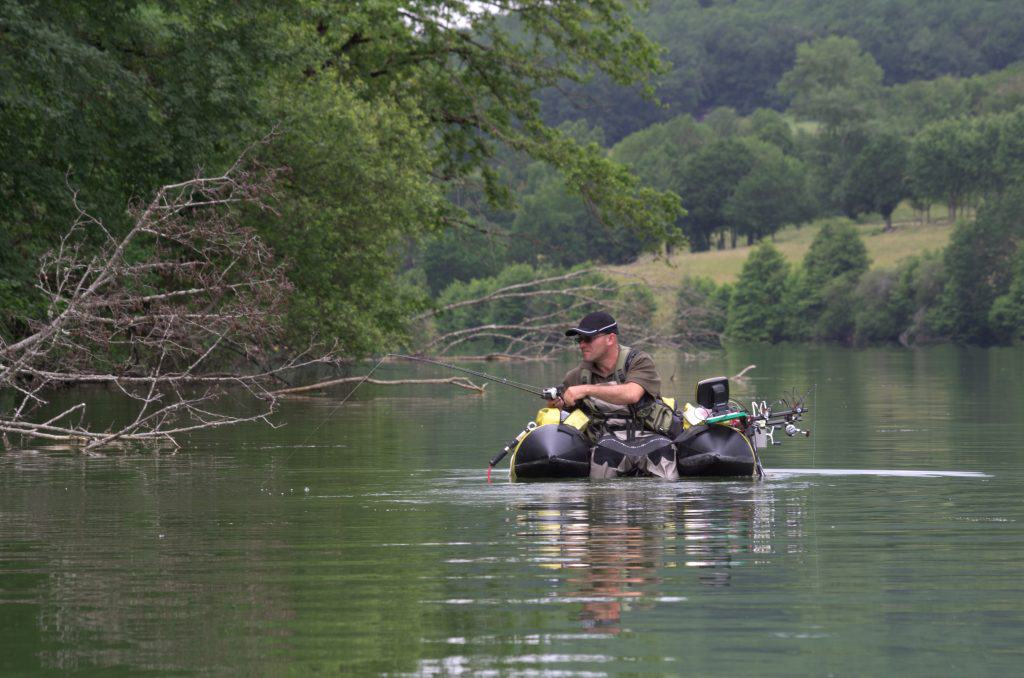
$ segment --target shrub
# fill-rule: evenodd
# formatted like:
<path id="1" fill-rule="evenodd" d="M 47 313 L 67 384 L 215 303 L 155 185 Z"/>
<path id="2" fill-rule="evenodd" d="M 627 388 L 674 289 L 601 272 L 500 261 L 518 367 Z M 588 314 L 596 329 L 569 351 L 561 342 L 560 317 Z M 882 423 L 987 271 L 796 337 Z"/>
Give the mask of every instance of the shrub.
<path id="1" fill-rule="evenodd" d="M 747 258 L 731 298 L 725 335 L 737 341 L 776 342 L 783 338 L 786 320 L 783 304 L 789 267 L 782 255 L 770 242 L 762 242 Z"/>

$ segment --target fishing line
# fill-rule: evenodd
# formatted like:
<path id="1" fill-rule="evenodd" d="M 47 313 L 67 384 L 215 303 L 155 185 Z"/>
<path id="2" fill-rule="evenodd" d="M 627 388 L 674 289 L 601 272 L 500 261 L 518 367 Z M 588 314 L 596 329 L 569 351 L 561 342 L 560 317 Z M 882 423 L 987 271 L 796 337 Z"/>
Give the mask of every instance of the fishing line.
<path id="1" fill-rule="evenodd" d="M 339 403 L 329 412 L 298 447 L 303 447 L 308 441 L 335 413 L 370 377 L 379 366 L 386 360 L 391 357 L 434 365 L 476 376 L 491 382 L 509 386 L 536 395 L 551 399 L 558 397 L 558 388 L 554 387 L 544 389 L 512 380 L 504 377 L 499 377 L 486 373 L 430 358 L 394 353 L 388 353 L 383 356 L 373 367 Z M 282 463 L 288 461 L 294 454 L 297 448 L 284 458 Z M 268 477 L 261 486 L 261 491 L 265 488 Z M 490 479 L 490 466 L 488 472 L 488 482 Z"/>
<path id="2" fill-rule="evenodd" d="M 817 406 L 816 404 L 817 388 L 816 382 L 813 386 L 813 404 L 812 427 L 814 431 L 817 431 L 816 422 Z M 812 444 L 812 462 L 811 467 L 815 469 L 815 456 L 817 435 L 815 435 Z"/>
<path id="3" fill-rule="evenodd" d="M 312 437 L 349 399 L 372 375 L 375 371 L 391 354 L 387 354 L 381 358 L 344 398 L 328 413 L 306 437 L 301 444 L 294 449 L 285 457 L 282 463 L 287 462 L 294 455 L 298 448 L 304 447 Z M 269 478 L 269 474 L 261 486 L 260 490 L 263 491 Z"/>

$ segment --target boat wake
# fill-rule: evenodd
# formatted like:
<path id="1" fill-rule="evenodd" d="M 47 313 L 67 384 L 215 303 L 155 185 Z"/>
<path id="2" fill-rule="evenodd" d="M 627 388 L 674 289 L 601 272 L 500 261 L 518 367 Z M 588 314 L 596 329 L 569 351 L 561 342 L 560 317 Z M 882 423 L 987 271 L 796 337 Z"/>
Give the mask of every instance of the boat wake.
<path id="1" fill-rule="evenodd" d="M 860 469 L 819 469 L 815 468 L 803 469 L 769 469 L 765 468 L 766 478 L 779 477 L 787 477 L 811 475 L 824 476 L 871 476 L 894 477 L 952 477 L 975 478 L 989 478 L 993 476 L 982 472 L 972 471 L 915 470 Z"/>

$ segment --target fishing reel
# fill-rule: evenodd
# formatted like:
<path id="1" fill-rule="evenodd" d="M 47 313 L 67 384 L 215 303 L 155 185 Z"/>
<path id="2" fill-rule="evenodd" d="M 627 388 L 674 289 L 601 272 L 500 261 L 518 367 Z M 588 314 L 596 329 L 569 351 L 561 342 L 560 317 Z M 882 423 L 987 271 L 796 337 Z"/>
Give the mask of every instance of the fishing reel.
<path id="1" fill-rule="evenodd" d="M 561 397 L 564 390 L 561 386 L 553 386 L 541 390 L 541 396 L 548 400 L 555 400 Z"/>
<path id="2" fill-rule="evenodd" d="M 751 403 L 748 434 L 757 448 L 782 444 L 774 439 L 775 432 L 780 429 L 789 437 L 801 436 L 809 438 L 811 431 L 799 428 L 795 423 L 802 420 L 803 415 L 809 410 L 804 403 L 809 392 L 800 397 L 796 397 L 795 392 L 790 399 L 783 398 L 778 401 L 779 409 L 775 409 L 765 401 Z"/>

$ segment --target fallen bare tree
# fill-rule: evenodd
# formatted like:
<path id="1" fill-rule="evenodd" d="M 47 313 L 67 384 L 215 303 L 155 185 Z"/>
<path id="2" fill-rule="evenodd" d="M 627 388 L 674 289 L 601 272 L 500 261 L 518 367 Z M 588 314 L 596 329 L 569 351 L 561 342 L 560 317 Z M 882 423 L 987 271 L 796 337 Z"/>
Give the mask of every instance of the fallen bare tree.
<path id="1" fill-rule="evenodd" d="M 268 386 L 288 370 L 333 360 L 327 353 L 307 351 L 287 359 L 271 360 L 266 349 L 278 335 L 283 309 L 290 287 L 283 268 L 256 234 L 239 222 L 241 208 L 269 209 L 276 172 L 244 155 L 223 174 L 162 186 L 149 203 L 130 207 L 131 227 L 118 236 L 74 202 L 79 216 L 57 247 L 42 259 L 37 284 L 48 303 L 46 317 L 32 325 L 32 334 L 9 344 L 0 340 L 0 392 L 14 395 L 0 411 L 1 433 L 82 444 L 86 450 L 122 441 L 158 440 L 173 441 L 175 436 L 200 429 L 265 419 L 276 409 L 276 398 Z M 60 386 L 81 383 L 106 383 L 133 403 L 133 417 L 97 426 L 83 402 L 54 413 L 47 396 Z M 217 405 L 227 388 L 245 391 L 258 405 L 246 414 L 231 414 Z"/>
<path id="2" fill-rule="evenodd" d="M 422 333 L 431 337 L 417 349 L 426 354 L 448 355 L 469 347 L 487 346 L 491 349 L 485 354 L 471 356 L 478 359 L 544 359 L 568 348 L 564 332 L 589 310 L 604 309 L 617 318 L 623 334 L 638 345 L 687 351 L 696 347 L 717 344 L 721 337 L 706 329 L 703 321 L 695 324 L 701 330 L 689 330 L 684 322 L 676 331 L 658 330 L 652 317 L 654 309 L 650 289 L 641 281 L 617 282 L 594 267 L 502 286 L 475 297 L 460 299 L 419 315 L 413 320 L 433 325 L 433 331 Z M 677 309 L 677 313 L 685 317 L 691 314 L 696 318 L 705 311 L 697 299 L 693 304 Z M 506 322 L 477 322 L 480 318 L 502 316 Z M 494 311 L 498 305 L 505 305 L 505 309 Z"/>

